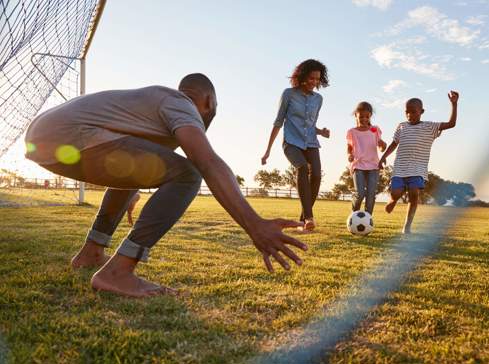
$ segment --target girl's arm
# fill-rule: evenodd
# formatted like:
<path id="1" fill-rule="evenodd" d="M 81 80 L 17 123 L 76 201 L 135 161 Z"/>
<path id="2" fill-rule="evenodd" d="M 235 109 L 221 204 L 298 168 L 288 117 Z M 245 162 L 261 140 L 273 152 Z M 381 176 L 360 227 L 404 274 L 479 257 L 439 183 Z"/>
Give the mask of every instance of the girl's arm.
<path id="1" fill-rule="evenodd" d="M 268 158 L 270 154 L 272 146 L 280 130 L 280 128 L 281 127 L 273 126 L 270 136 L 268 144 L 266 151 L 261 160 L 262 165 L 265 165 Z"/>
<path id="2" fill-rule="evenodd" d="M 347 144 L 347 150 L 348 160 L 350 163 L 353 162 L 354 158 L 353 153 L 353 148 L 351 144 Z"/>
<path id="3" fill-rule="evenodd" d="M 384 152 L 385 151 L 387 146 L 386 142 L 381 139 L 379 139 L 378 144 L 378 146 L 381 152 Z"/>
<path id="4" fill-rule="evenodd" d="M 379 169 L 383 169 L 384 165 L 386 162 L 387 157 L 397 148 L 398 144 L 397 142 L 393 141 L 384 153 L 379 162 Z"/>

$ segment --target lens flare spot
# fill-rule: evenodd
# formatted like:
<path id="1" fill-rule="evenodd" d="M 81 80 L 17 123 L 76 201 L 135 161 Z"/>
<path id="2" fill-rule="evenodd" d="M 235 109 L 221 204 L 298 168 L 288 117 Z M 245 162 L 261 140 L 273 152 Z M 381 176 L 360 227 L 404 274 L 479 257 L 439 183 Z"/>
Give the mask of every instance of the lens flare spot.
<path id="1" fill-rule="evenodd" d="M 135 165 L 135 161 L 133 157 L 128 153 L 124 151 L 115 151 L 108 154 L 105 158 L 104 165 L 107 172 L 110 176 L 121 178 L 129 176 L 134 173 Z"/>
<path id="2" fill-rule="evenodd" d="M 37 149 L 35 144 L 28 142 L 26 144 L 26 152 L 29 153 L 35 152 L 36 150 Z"/>
<path id="3" fill-rule="evenodd" d="M 65 164 L 69 165 L 77 163 L 80 159 L 80 151 L 75 147 L 71 145 L 60 145 L 60 146 L 56 148 L 55 155 L 57 160 L 62 163 Z"/>
<path id="4" fill-rule="evenodd" d="M 141 155 L 137 159 L 137 165 L 136 170 L 133 177 L 137 182 L 146 187 L 157 186 L 162 182 L 164 177 L 166 173 L 166 166 L 162 159 L 158 155 L 150 153 L 146 153 Z"/>

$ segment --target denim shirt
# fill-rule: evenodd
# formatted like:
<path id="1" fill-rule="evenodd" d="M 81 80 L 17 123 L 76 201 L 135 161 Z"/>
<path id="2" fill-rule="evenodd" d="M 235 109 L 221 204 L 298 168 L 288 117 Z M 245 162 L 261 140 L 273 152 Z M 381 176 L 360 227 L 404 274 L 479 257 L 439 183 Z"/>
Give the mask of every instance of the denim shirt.
<path id="1" fill-rule="evenodd" d="M 308 148 L 319 148 L 320 146 L 317 136 L 316 129 L 316 125 L 322 104 L 322 96 L 315 92 L 306 95 L 300 89 L 294 88 L 286 88 L 283 93 L 281 99 L 278 113 L 273 126 L 280 127 L 284 126 L 284 141 L 288 144 L 294 145 L 304 150 Z"/>

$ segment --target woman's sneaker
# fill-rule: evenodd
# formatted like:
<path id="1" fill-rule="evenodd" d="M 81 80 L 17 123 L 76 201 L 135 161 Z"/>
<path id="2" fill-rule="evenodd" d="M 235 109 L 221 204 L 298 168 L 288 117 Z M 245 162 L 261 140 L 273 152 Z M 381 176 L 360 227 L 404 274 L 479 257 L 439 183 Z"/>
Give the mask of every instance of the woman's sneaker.
<path id="1" fill-rule="evenodd" d="M 311 232 L 313 231 L 316 226 L 314 221 L 311 217 L 311 219 L 305 219 L 304 224 L 303 226 L 298 227 L 298 231 L 306 233 Z"/>

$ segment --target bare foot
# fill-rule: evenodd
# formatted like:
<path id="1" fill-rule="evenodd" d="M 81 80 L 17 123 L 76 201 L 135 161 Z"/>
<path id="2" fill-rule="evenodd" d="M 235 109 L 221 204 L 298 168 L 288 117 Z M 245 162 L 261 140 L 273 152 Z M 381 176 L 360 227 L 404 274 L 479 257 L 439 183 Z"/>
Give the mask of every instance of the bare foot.
<path id="1" fill-rule="evenodd" d="M 111 258 L 104 253 L 104 247 L 88 240 L 78 253 L 72 258 L 71 263 L 73 269 L 88 268 L 97 268 L 102 266 Z"/>
<path id="2" fill-rule="evenodd" d="M 179 294 L 178 290 L 153 283 L 138 277 L 132 273 L 121 274 L 116 276 L 109 274 L 102 273 L 99 271 L 92 277 L 91 284 L 93 289 L 97 291 L 103 291 L 110 292 L 125 296 L 139 298 L 165 294 L 173 296 L 178 296 Z"/>
<path id="3" fill-rule="evenodd" d="M 387 213 L 391 213 L 396 205 L 396 201 L 392 200 L 390 202 L 385 205 L 385 210 Z"/>
<path id="4" fill-rule="evenodd" d="M 98 271 L 93 275 L 91 282 L 92 288 L 97 291 L 105 291 L 114 293 L 125 296 L 139 298 L 167 294 L 165 295 L 179 296 L 178 290 L 153 283 L 138 277 L 133 272 L 138 261 L 116 254 Z"/>

